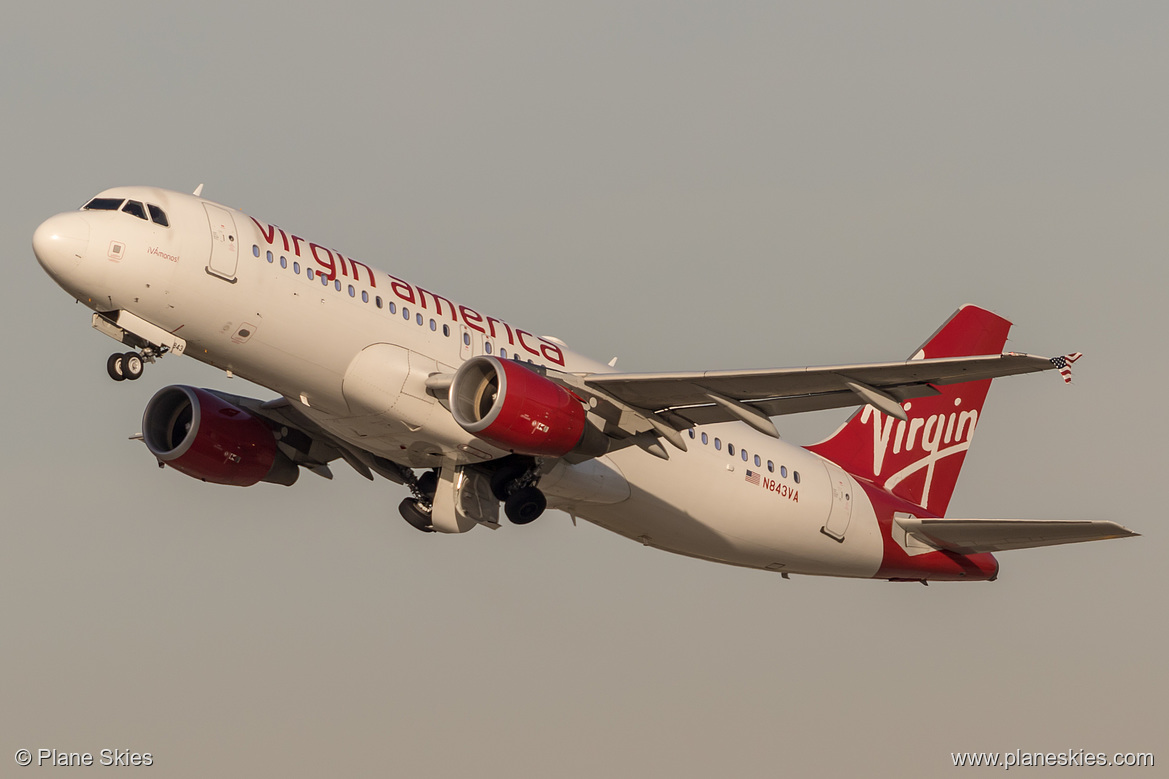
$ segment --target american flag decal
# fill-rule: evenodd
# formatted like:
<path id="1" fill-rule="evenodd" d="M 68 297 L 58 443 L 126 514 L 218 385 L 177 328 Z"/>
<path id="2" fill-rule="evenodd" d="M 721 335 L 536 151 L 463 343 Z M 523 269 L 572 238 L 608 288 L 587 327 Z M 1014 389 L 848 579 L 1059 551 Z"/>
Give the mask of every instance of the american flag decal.
<path id="1" fill-rule="evenodd" d="M 760 486 L 761 474 L 750 470 L 746 471 L 745 481 L 754 485 Z"/>
<path id="2" fill-rule="evenodd" d="M 1057 368 L 1064 379 L 1065 383 L 1071 383 L 1071 364 L 1078 360 L 1083 355 L 1079 352 L 1053 358 L 1049 361 Z"/>

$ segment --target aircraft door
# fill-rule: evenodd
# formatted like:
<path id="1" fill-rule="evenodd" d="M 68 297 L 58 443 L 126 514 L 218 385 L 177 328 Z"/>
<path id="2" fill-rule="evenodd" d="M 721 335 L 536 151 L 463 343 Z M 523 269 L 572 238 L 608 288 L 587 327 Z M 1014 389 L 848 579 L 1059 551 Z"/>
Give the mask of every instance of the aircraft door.
<path id="1" fill-rule="evenodd" d="M 204 202 L 209 224 L 212 242 L 209 262 L 206 270 L 210 274 L 235 284 L 238 259 L 238 236 L 232 214 L 227 210 Z"/>
<path id="2" fill-rule="evenodd" d="M 821 532 L 838 541 L 843 542 L 845 534 L 850 522 L 853 486 L 852 480 L 845 471 L 833 463 L 825 461 L 824 464 L 828 473 L 832 495 L 830 512 Z"/>

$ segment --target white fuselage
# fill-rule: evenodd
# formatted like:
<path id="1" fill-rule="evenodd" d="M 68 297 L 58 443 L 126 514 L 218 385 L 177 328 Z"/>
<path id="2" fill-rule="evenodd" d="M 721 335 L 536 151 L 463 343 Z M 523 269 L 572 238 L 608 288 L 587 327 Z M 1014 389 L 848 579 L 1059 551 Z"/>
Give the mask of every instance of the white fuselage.
<path id="1" fill-rule="evenodd" d="M 170 224 L 165 227 L 116 211 L 82 211 L 58 215 L 44 224 L 67 225 L 53 234 L 68 235 L 57 253 L 38 247 L 38 258 L 57 283 L 96 312 L 126 311 L 186 340 L 186 355 L 267 387 L 288 399 L 329 433 L 365 450 L 413 468 L 435 467 L 444 462 L 476 463 L 507 454 L 463 430 L 424 384 L 432 373 L 453 373 L 464 360 L 479 354 L 515 356 L 562 371 L 583 374 L 612 371 L 609 367 L 573 352 L 556 339 L 540 337 L 486 313 L 453 302 L 326 247 L 201 198 L 155 188 L 122 187 L 101 194 L 135 199 L 162 207 Z M 817 455 L 762 434 L 743 423 L 725 423 L 683 432 L 689 451 L 671 449 L 668 461 L 631 446 L 579 466 L 558 462 L 539 483 L 552 505 L 641 543 L 690 556 L 784 572 L 871 577 L 882 564 L 882 534 L 866 490 Z M 847 531 L 839 541 L 820 531 L 842 497 L 834 498 L 833 479 L 847 492 Z"/>

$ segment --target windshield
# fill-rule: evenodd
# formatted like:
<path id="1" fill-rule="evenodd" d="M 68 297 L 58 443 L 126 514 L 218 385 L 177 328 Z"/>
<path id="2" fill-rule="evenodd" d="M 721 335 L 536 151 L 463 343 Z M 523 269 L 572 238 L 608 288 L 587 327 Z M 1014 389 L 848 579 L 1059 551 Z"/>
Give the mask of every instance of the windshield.
<path id="1" fill-rule="evenodd" d="M 81 210 L 96 211 L 122 211 L 145 221 L 150 221 L 162 227 L 169 227 L 169 221 L 165 211 L 156 205 L 143 203 L 139 201 L 120 198 L 96 197 L 83 206 Z"/>
<path id="2" fill-rule="evenodd" d="M 125 199 L 105 198 L 98 197 L 93 199 L 82 208 L 82 210 L 97 210 L 118 211 Z"/>

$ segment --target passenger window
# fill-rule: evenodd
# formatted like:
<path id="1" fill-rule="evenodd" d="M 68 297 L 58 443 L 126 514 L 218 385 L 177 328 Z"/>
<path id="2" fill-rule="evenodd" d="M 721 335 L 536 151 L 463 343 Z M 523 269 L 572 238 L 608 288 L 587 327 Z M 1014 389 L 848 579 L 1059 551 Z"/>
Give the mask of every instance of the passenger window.
<path id="1" fill-rule="evenodd" d="M 486 355 L 487 354 L 491 354 L 492 352 L 492 346 L 490 342 L 488 341 L 489 342 L 485 342 L 484 347 Z"/>
<path id="2" fill-rule="evenodd" d="M 274 259 L 273 253 L 271 251 L 267 251 L 266 254 L 266 259 L 268 263 L 273 263 Z"/>
<path id="3" fill-rule="evenodd" d="M 148 204 L 148 208 L 153 222 L 161 226 L 168 227 L 169 225 L 166 215 L 160 208 L 154 205 Z"/>
<path id="4" fill-rule="evenodd" d="M 81 209 L 84 210 L 95 210 L 118 211 L 125 199 L 105 198 L 94 198 Z"/>
<path id="5" fill-rule="evenodd" d="M 695 430 L 692 428 L 688 430 L 688 434 L 691 439 L 695 439 L 696 435 Z M 501 352 L 502 354 L 502 349 Z"/>
<path id="6" fill-rule="evenodd" d="M 727 446 L 728 454 L 733 457 L 735 453 L 735 448 L 733 444 L 734 443 L 728 443 L 728 448 Z"/>
<path id="7" fill-rule="evenodd" d="M 299 262 L 294 261 L 293 266 L 294 274 L 299 275 L 300 273 L 300 266 Z"/>
<path id="8" fill-rule="evenodd" d="M 432 332 L 437 330 L 437 324 L 435 320 L 431 319 L 429 322 L 429 328 Z"/>
<path id="9" fill-rule="evenodd" d="M 363 303 L 368 303 L 369 301 L 369 296 L 367 291 L 363 290 L 361 294 L 361 296 Z"/>
<path id="10" fill-rule="evenodd" d="M 780 470 L 781 479 L 782 478 L 787 478 L 788 475 L 786 466 L 781 465 Z"/>
<path id="11" fill-rule="evenodd" d="M 313 280 L 314 276 L 314 270 L 310 267 L 306 267 L 306 275 L 309 280 Z"/>
<path id="12" fill-rule="evenodd" d="M 390 314 L 396 314 L 396 303 L 391 301 L 388 306 L 388 310 Z"/>
<path id="13" fill-rule="evenodd" d="M 348 285 L 348 293 L 351 298 L 356 296 L 355 295 L 355 289 L 353 285 Z"/>
<path id="14" fill-rule="evenodd" d="M 760 456 L 756 454 L 754 457 L 754 464 L 757 468 L 761 466 L 761 460 Z"/>
<path id="15" fill-rule="evenodd" d="M 318 278 L 321 280 L 322 286 L 327 287 L 329 282 L 328 276 L 322 273 L 318 273 Z"/>
<path id="16" fill-rule="evenodd" d="M 377 308 L 381 309 L 383 306 L 383 302 L 381 297 L 379 296 L 375 296 L 375 304 Z"/>
<path id="17" fill-rule="evenodd" d="M 767 463 L 767 468 L 769 472 L 774 473 L 775 469 L 773 460 L 772 462 L 770 459 Z"/>
<path id="18" fill-rule="evenodd" d="M 253 253 L 254 257 L 259 258 L 260 256 L 260 249 L 257 245 L 253 245 Z"/>
<path id="19" fill-rule="evenodd" d="M 469 346 L 471 342 L 470 334 L 465 332 L 463 335 L 463 341 L 464 345 Z"/>
<path id="20" fill-rule="evenodd" d="M 445 337 L 449 337 L 450 333 L 450 329 L 448 325 L 444 324 L 443 327 L 443 334 Z"/>
<path id="21" fill-rule="evenodd" d="M 722 446 L 720 438 L 716 437 L 714 440 L 714 445 L 716 450 L 721 450 L 721 446 Z"/>
<path id="22" fill-rule="evenodd" d="M 334 283 L 335 289 L 337 292 L 341 291 L 342 287 L 341 283 L 339 279 L 334 279 Z"/>
<path id="23" fill-rule="evenodd" d="M 500 357 L 504 359 L 508 358 L 507 357 L 507 353 L 506 348 L 500 348 Z"/>
<path id="24" fill-rule="evenodd" d="M 741 450 L 741 458 L 745 463 L 748 459 L 748 452 L 745 450 Z M 756 461 L 758 461 L 758 456 L 756 456 Z M 758 464 L 758 462 L 755 463 Z"/>
<path id="25" fill-rule="evenodd" d="M 793 471 L 793 479 L 796 484 L 800 484 L 800 476 L 798 471 Z"/>
<path id="26" fill-rule="evenodd" d="M 288 265 L 287 257 L 281 255 L 280 260 L 280 265 L 282 269 L 287 269 Z"/>
<path id="27" fill-rule="evenodd" d="M 130 200 L 125 203 L 122 209 L 123 213 L 128 213 L 145 221 L 149 221 L 143 204 L 138 201 Z"/>
<path id="28" fill-rule="evenodd" d="M 704 433 L 701 433 L 701 440 L 703 445 L 707 445 L 709 442 L 708 434 L 706 432 L 702 432 Z"/>
<path id="29" fill-rule="evenodd" d="M 424 323 L 424 316 L 420 313 L 416 313 L 415 319 L 418 326 L 422 326 Z"/>

